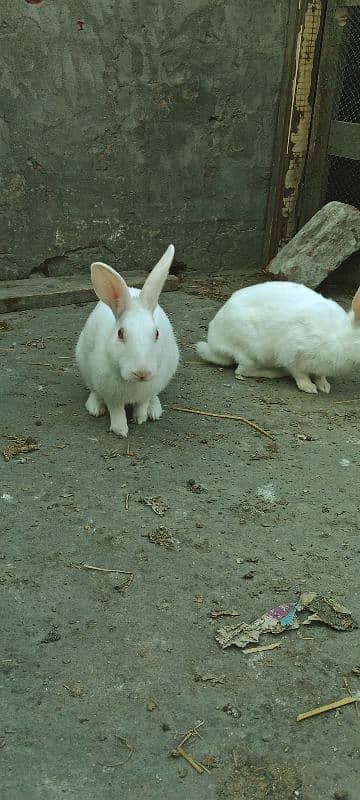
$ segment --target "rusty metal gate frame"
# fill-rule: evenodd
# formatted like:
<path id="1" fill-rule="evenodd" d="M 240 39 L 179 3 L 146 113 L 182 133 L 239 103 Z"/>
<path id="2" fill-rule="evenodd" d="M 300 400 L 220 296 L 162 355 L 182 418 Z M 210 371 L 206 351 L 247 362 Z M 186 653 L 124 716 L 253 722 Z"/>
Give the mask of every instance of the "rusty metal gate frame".
<path id="1" fill-rule="evenodd" d="M 265 231 L 263 260 L 264 266 L 292 236 L 297 227 L 297 205 L 300 185 L 304 174 L 313 108 L 314 85 L 316 80 L 320 46 L 328 2 L 328 0 L 299 0 L 289 5 L 288 32 L 283 72 L 282 90 L 279 103 L 277 131 L 275 138 L 273 170 L 268 201 L 267 222 Z"/>
<path id="2" fill-rule="evenodd" d="M 263 262 L 265 266 L 276 253 L 316 211 L 322 204 L 323 177 L 327 153 L 327 146 L 330 130 L 336 55 L 340 40 L 341 29 L 336 17 L 339 8 L 344 5 L 344 0 L 299 0 L 290 5 L 288 24 L 288 39 L 284 62 L 284 73 L 282 94 L 280 98 L 272 177 L 268 203 L 267 220 L 264 241 Z M 346 5 L 360 5 L 360 0 L 345 0 Z"/>

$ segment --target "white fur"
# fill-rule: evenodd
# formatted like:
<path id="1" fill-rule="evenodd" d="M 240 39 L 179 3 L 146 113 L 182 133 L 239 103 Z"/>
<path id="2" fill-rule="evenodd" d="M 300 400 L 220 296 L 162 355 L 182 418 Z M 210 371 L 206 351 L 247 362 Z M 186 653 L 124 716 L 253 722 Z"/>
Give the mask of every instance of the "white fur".
<path id="1" fill-rule="evenodd" d="M 125 405 L 134 405 L 133 416 L 140 425 L 149 418 L 155 420 L 160 418 L 162 410 L 158 395 L 167 385 L 178 367 L 179 352 L 171 324 L 163 309 L 156 303 L 169 270 L 174 254 L 174 248 L 170 246 L 163 257 L 149 275 L 142 290 L 127 287 L 125 281 L 111 268 L 99 263 L 92 265 L 92 278 L 97 294 L 106 301 L 100 301 L 90 315 L 80 335 L 76 348 L 76 358 L 82 377 L 90 392 L 86 407 L 91 415 L 98 416 L 105 413 L 106 406 L 110 414 L 111 430 L 122 437 L 128 434 Z M 148 380 L 139 380 L 135 374 L 144 370 L 151 374 Z M 126 341 L 120 341 L 118 335 L 119 328 L 125 329 Z M 159 339 L 155 339 L 156 328 L 159 332 Z"/>
<path id="2" fill-rule="evenodd" d="M 358 291 L 353 300 L 353 309 L 347 313 L 335 302 L 300 284 L 284 282 L 269 282 L 237 290 L 220 309 L 209 325 L 207 342 L 200 342 L 196 344 L 197 351 L 203 359 L 220 365 L 237 364 L 235 375 L 240 380 L 246 377 L 280 377 L 287 374 L 292 376 L 300 390 L 315 394 L 318 390 L 328 393 L 331 387 L 325 376 L 349 373 L 360 364 L 360 299 Z"/>

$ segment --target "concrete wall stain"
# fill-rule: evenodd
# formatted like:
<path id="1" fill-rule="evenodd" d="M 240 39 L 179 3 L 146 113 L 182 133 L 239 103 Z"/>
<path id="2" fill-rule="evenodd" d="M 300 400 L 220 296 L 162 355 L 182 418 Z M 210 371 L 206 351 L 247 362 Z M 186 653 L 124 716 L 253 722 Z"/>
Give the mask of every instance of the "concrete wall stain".
<path id="1" fill-rule="evenodd" d="M 91 257 L 106 260 L 119 269 L 150 268 L 168 242 L 174 241 L 178 258 L 191 269 L 214 270 L 259 265 L 270 177 L 278 92 L 280 88 L 288 10 L 288 0 L 184 0 L 175 3 L 168 0 L 64 0 L 57 2 L 28 3 L 21 0 L 2 0 L 0 14 L 0 155 L 1 164 L 0 279 L 23 278 L 41 269 L 52 275 L 87 270 Z"/>

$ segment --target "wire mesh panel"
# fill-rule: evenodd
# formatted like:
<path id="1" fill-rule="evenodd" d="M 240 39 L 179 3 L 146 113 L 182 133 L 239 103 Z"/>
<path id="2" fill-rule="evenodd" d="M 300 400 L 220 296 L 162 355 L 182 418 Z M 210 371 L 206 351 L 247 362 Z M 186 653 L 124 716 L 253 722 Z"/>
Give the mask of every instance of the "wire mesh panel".
<path id="1" fill-rule="evenodd" d="M 347 122 L 360 123 L 360 7 L 348 7 L 344 12 L 344 30 L 342 46 L 339 56 L 337 89 L 335 99 L 333 118 L 338 120 Z"/>
<path id="2" fill-rule="evenodd" d="M 360 6 L 343 8 L 338 23 L 344 26 L 344 30 L 338 61 L 332 120 L 356 126 L 360 124 Z M 328 156 L 327 174 L 326 201 L 337 200 L 348 203 L 360 208 L 360 161 L 353 158 L 333 154 Z M 351 135 L 352 142 L 358 138 L 358 149 L 360 158 L 360 130 L 355 127 L 347 131 L 347 136 Z"/>
<path id="3" fill-rule="evenodd" d="M 339 201 L 360 208 L 360 161 L 334 156 L 330 156 L 328 160 L 329 171 L 328 171 L 327 194 L 327 201 Z"/>

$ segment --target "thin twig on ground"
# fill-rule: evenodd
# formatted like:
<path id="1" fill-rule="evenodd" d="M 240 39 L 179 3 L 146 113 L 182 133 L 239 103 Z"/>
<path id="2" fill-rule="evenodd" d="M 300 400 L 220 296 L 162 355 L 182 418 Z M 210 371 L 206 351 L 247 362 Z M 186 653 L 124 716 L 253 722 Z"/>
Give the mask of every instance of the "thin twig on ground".
<path id="1" fill-rule="evenodd" d="M 274 436 L 270 433 L 265 430 L 255 423 L 242 416 L 223 413 L 219 413 L 211 412 L 189 408 L 178 407 L 176 406 L 172 406 L 172 409 L 179 412 L 188 413 L 222 419 L 227 419 L 232 420 L 239 421 L 251 427 L 263 435 L 272 440 L 274 440 Z"/>
<path id="2" fill-rule="evenodd" d="M 115 734 L 115 738 L 119 740 L 126 748 L 128 751 L 128 757 L 121 761 L 111 764 L 102 764 L 101 766 L 108 768 L 114 768 L 125 765 L 131 758 L 135 750 L 133 746 L 129 744 L 128 740 L 124 737 L 117 734 Z"/>
<path id="3" fill-rule="evenodd" d="M 339 708 L 346 705 L 359 702 L 359 698 L 354 696 L 350 697 L 346 697 L 332 703 L 328 704 L 318 707 L 312 709 L 306 712 L 299 714 L 296 719 L 299 721 L 318 715 L 325 712 Z"/>
<path id="4" fill-rule="evenodd" d="M 126 583 L 124 584 L 124 588 L 128 588 L 134 580 L 134 572 L 126 571 L 119 569 L 105 568 L 87 564 L 85 563 L 75 564 L 77 563 L 71 563 L 70 566 L 77 569 L 84 570 L 100 572 L 105 573 L 110 573 L 123 574 L 128 576 Z"/>
<path id="5" fill-rule="evenodd" d="M 360 398 L 356 398 L 352 399 L 338 401 L 334 401 L 334 404 L 345 404 L 349 403 L 358 402 L 360 401 Z"/>
<path id="6" fill-rule="evenodd" d="M 279 642 L 275 642 L 270 644 L 257 646 L 248 648 L 242 651 L 246 654 L 257 653 L 276 649 L 280 647 L 281 643 Z"/>
<path id="7" fill-rule="evenodd" d="M 183 745 L 192 738 L 200 735 L 198 729 L 205 723 L 201 721 L 196 725 L 187 731 L 176 748 L 172 752 L 172 757 L 178 757 L 180 756 L 186 760 L 193 768 L 198 774 L 202 774 L 205 772 L 210 773 L 206 766 L 194 760 L 190 754 L 184 749 Z"/>

